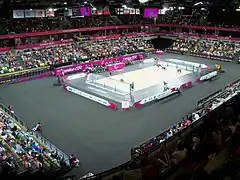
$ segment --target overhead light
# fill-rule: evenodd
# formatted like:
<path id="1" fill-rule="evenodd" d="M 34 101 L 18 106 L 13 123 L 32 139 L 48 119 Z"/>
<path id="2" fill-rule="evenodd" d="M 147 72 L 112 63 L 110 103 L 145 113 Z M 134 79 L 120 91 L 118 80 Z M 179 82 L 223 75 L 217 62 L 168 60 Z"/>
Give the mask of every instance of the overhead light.
<path id="1" fill-rule="evenodd" d="M 64 2 L 64 5 L 67 5 L 67 2 Z"/>
<path id="2" fill-rule="evenodd" d="M 93 7 L 94 12 L 96 9 L 96 7 Z"/>
<path id="3" fill-rule="evenodd" d="M 194 6 L 203 5 L 203 2 L 197 2 L 199 3 L 195 3 Z"/>
<path id="4" fill-rule="evenodd" d="M 180 10 L 186 9 L 183 7 L 178 7 L 179 11 Z"/>
<path id="5" fill-rule="evenodd" d="M 150 0 L 139 0 L 140 3 L 146 3 Z"/>

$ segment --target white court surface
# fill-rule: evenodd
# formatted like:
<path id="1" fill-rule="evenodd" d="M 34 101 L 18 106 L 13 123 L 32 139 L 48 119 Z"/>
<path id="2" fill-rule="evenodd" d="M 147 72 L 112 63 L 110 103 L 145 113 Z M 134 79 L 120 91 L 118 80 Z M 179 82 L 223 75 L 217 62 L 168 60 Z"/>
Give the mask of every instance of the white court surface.
<path id="1" fill-rule="evenodd" d="M 130 90 L 129 84 L 133 82 L 134 82 L 134 91 L 138 91 L 152 86 L 160 84 L 161 84 L 162 86 L 164 81 L 170 84 L 175 80 L 180 77 L 185 75 L 188 74 L 193 73 L 190 71 L 182 70 L 181 74 L 177 72 L 176 68 L 167 67 L 167 70 L 164 70 L 160 67 L 153 66 L 147 68 L 136 70 L 113 76 L 100 79 L 95 82 L 97 82 L 101 84 L 104 84 L 111 87 L 117 87 L 115 88 L 124 92 L 129 92 Z M 121 79 L 123 79 L 124 83 L 121 82 Z"/>

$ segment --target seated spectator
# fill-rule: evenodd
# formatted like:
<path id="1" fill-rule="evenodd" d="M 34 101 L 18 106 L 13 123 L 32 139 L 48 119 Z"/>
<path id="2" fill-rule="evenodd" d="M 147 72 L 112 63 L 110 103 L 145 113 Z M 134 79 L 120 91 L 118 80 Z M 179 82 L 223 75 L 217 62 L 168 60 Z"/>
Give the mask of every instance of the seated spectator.
<path id="1" fill-rule="evenodd" d="M 187 154 L 187 149 L 186 149 L 183 141 L 178 141 L 177 149 L 174 151 L 173 152 L 171 156 L 172 156 L 171 159 L 171 160 L 173 164 L 173 165 L 177 165 L 179 163 L 183 160 L 184 160 Z"/>
<path id="2" fill-rule="evenodd" d="M 50 47 L 45 47 L 36 49 L 19 51 L 19 53 L 27 68 L 34 68 L 47 66 L 52 65 L 63 64 L 68 62 L 72 62 L 76 63 L 83 62 L 89 60 L 98 60 L 107 58 L 112 57 L 138 52 L 152 47 L 151 42 L 136 38 L 120 38 L 118 39 L 107 39 L 95 41 L 90 41 L 73 43 L 61 45 Z"/>
<path id="3" fill-rule="evenodd" d="M 220 128 L 219 128 L 215 126 L 212 130 L 212 135 L 213 141 L 216 147 L 217 151 L 221 150 L 223 143 L 222 136 Z"/>
<path id="4" fill-rule="evenodd" d="M 76 46 L 72 44 L 67 44 L 63 45 L 57 46 L 28 50 L 25 50 L 21 52 L 20 53 L 22 59 L 25 63 L 28 68 L 44 67 L 44 66 L 60 64 L 67 63 L 65 62 L 71 61 L 75 62 L 80 61 L 87 59 L 87 55 L 81 48 Z"/>
<path id="5" fill-rule="evenodd" d="M 142 20 L 142 15 L 118 15 L 118 18 L 121 20 L 122 24 L 130 24 L 128 25 L 140 24 Z"/>
<path id="6" fill-rule="evenodd" d="M 196 42 L 195 40 L 183 39 L 177 39 L 176 42 L 175 40 L 171 49 L 184 52 L 188 52 L 194 45 Z"/>
<path id="7" fill-rule="evenodd" d="M 75 167 L 79 167 L 79 160 L 72 154 L 71 154 L 69 159 L 70 161 L 70 165 Z"/>
<path id="8" fill-rule="evenodd" d="M 239 142 L 240 136 L 240 123 L 237 123 L 236 125 L 236 129 L 234 133 L 233 133 L 231 138 L 230 141 L 229 152 L 231 155 L 235 155 L 239 156 L 240 154 L 240 140 Z"/>
<path id="9" fill-rule="evenodd" d="M 52 156 L 48 149 L 37 142 L 35 137 L 31 134 L 22 130 L 13 120 L 8 117 L 4 112 L 0 111 L 0 136 L 2 147 L 0 144 L 0 162 L 5 163 L 8 167 L 15 168 L 26 169 L 30 168 L 33 169 L 45 167 L 46 168 L 52 166 L 54 162 L 59 167 L 59 160 L 54 158 L 57 156 Z"/>
<path id="10" fill-rule="evenodd" d="M 206 40 L 200 40 L 195 46 L 192 50 L 193 53 L 199 54 L 203 54 L 212 56 L 213 58 L 216 57 L 224 58 L 229 59 L 233 59 L 237 50 L 234 44 L 230 44 L 225 42 L 218 41 Z"/>
<path id="11" fill-rule="evenodd" d="M 7 53 L 0 54 L 0 72 L 1 74 L 14 72 L 18 71 L 23 70 L 23 69 L 16 60 L 14 55 L 9 52 L 5 52 Z"/>
<path id="12" fill-rule="evenodd" d="M 18 33 L 33 32 L 46 31 L 60 29 L 72 29 L 76 28 L 93 27 L 116 25 L 116 23 L 112 18 L 111 16 L 96 16 L 92 17 L 76 18 L 72 18 L 64 17 L 66 18 L 58 17 L 51 17 L 51 19 L 45 18 L 36 18 L 14 19 L 9 19 L 1 18 L 1 22 L 2 26 L 1 28 L 2 34 Z"/>

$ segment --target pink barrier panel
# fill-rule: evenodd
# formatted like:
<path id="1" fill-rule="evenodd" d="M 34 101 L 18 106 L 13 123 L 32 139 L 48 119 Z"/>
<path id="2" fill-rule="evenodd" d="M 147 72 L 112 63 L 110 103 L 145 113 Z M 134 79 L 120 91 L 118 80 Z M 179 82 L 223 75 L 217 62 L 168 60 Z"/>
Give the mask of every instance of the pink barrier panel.
<path id="1" fill-rule="evenodd" d="M 230 40 L 235 41 L 240 41 L 240 38 L 232 37 L 227 37 L 212 35 L 203 35 L 204 38 L 208 38 L 217 39 L 228 40 L 232 41 Z"/>
<path id="2" fill-rule="evenodd" d="M 0 50 L 0 52 L 5 52 L 9 51 L 9 48 L 7 47 L 1 47 Z"/>
<path id="3" fill-rule="evenodd" d="M 137 53 L 139 54 L 134 54 L 123 56 L 121 56 L 117 59 L 122 62 L 123 61 L 132 61 L 142 59 L 144 58 L 144 54 L 142 53 Z"/>
<path id="4" fill-rule="evenodd" d="M 118 63 L 114 64 L 111 64 L 106 66 L 106 70 L 111 71 L 118 70 L 119 69 L 123 69 L 125 65 L 124 63 Z"/>
<path id="5" fill-rule="evenodd" d="M 148 32 L 144 32 L 136 33 L 138 32 L 135 32 L 131 33 L 127 33 L 122 36 L 124 36 L 129 37 L 127 36 L 131 37 L 129 36 L 135 36 L 148 35 L 154 34 L 156 33 Z"/>
<path id="6" fill-rule="evenodd" d="M 59 45 L 73 42 L 73 40 L 71 39 L 67 39 L 69 40 L 63 40 L 55 41 L 40 43 L 32 44 L 28 44 L 20 45 L 16 46 L 16 49 L 28 49 L 40 47 L 50 46 L 55 45 Z"/>
<path id="7" fill-rule="evenodd" d="M 164 55 L 164 52 L 162 51 L 156 51 L 156 55 Z"/>
<path id="8" fill-rule="evenodd" d="M 197 33 L 178 33 L 170 31 L 163 30 L 158 33 L 155 34 L 166 35 L 173 35 L 174 37 L 174 35 L 178 36 L 189 37 L 198 37 L 201 35 Z"/>
<path id="9" fill-rule="evenodd" d="M 180 88 L 187 88 L 192 87 L 193 84 L 192 81 L 188 81 L 190 82 L 187 82 L 181 85 Z"/>
<path id="10" fill-rule="evenodd" d="M 103 60 L 97 60 L 88 62 L 90 66 L 91 65 L 96 65 L 96 64 L 100 66 L 104 66 L 103 65 L 112 63 L 113 61 L 117 61 L 118 59 L 118 57 L 113 57 Z"/>
<path id="11" fill-rule="evenodd" d="M 145 56 L 144 55 L 143 53 L 138 53 L 136 54 L 132 54 L 124 56 L 116 57 L 111 58 L 103 60 L 90 61 L 85 63 L 79 64 L 74 64 L 67 66 L 60 67 L 56 68 L 53 69 L 55 75 L 61 75 L 62 73 L 66 74 L 71 73 L 81 72 L 88 67 L 96 64 L 100 66 L 109 64 L 114 62 L 115 61 L 121 61 L 119 62 L 128 61 L 132 61 L 141 59 Z"/>
<path id="12" fill-rule="evenodd" d="M 183 25 L 175 24 L 140 24 L 136 25 L 129 25 L 111 26 L 94 27 L 86 28 L 71 29 L 63 30 L 57 30 L 38 32 L 31 32 L 18 34 L 14 34 L 0 35 L 0 39 L 6 39 L 17 38 L 28 37 L 41 36 L 54 34 L 58 34 L 71 33 L 77 32 L 96 31 L 102 30 L 117 29 L 124 29 L 140 27 L 144 26 L 153 27 L 176 27 L 190 29 L 202 29 L 209 30 L 228 31 L 236 32 L 240 31 L 240 28 L 228 28 L 220 27 L 202 26 Z"/>
<path id="13" fill-rule="evenodd" d="M 107 39 L 119 38 L 122 36 L 119 34 L 113 34 L 115 35 L 101 36 L 96 36 L 91 38 L 92 40 L 96 40 Z"/>

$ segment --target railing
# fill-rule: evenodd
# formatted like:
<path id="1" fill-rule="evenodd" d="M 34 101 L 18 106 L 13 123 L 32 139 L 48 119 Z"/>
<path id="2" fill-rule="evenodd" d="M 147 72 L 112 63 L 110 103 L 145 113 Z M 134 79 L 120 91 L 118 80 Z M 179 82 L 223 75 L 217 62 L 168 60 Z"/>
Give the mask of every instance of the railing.
<path id="1" fill-rule="evenodd" d="M 224 31 L 239 32 L 240 30 L 240 28 L 229 28 L 221 27 L 205 26 L 201 26 L 173 24 L 138 24 L 134 25 L 129 25 L 109 26 L 98 27 L 82 28 L 75 29 L 61 30 L 55 30 L 40 32 L 33 32 L 17 34 L 12 34 L 0 35 L 0 39 L 7 39 L 18 38 L 29 37 L 42 36 L 55 34 L 74 33 L 78 32 L 97 31 L 103 30 L 120 29 L 138 28 L 143 27 L 169 27 L 167 28 L 173 27 L 177 28 L 196 29 L 207 30 L 220 31 Z"/>
<path id="2" fill-rule="evenodd" d="M 33 79 L 37 79 L 39 78 L 48 77 L 50 74 L 50 68 L 48 65 L 47 67 L 43 67 L 37 68 L 26 70 L 19 71 L 12 73 L 0 74 L 0 84 L 7 84 L 26 81 Z"/>
<path id="3" fill-rule="evenodd" d="M 51 143 L 50 141 L 43 137 L 39 134 L 38 133 L 31 130 L 32 129 L 28 127 L 26 123 L 17 116 L 14 114 L 7 108 L 2 104 L 0 102 L 0 108 L 13 118 L 18 124 L 25 128 L 29 133 L 35 137 L 38 142 L 46 147 L 47 147 L 47 149 L 51 151 L 55 151 L 58 155 L 60 158 L 61 162 L 63 162 L 68 166 L 70 165 L 68 156 Z M 53 165 L 56 163 L 52 162 L 50 163 Z"/>

